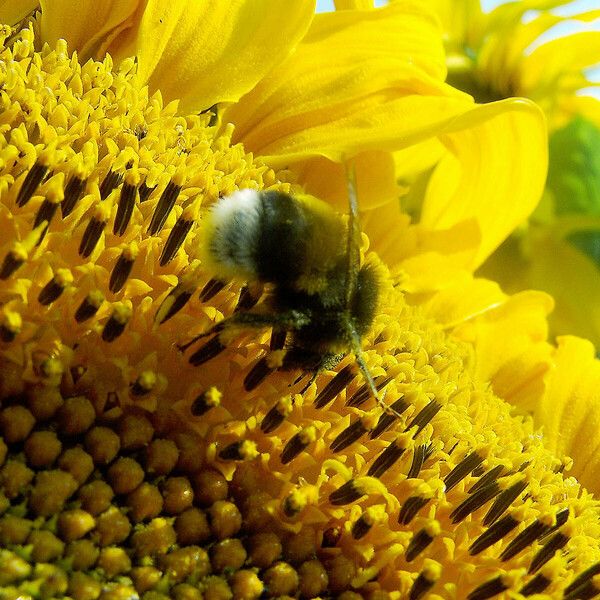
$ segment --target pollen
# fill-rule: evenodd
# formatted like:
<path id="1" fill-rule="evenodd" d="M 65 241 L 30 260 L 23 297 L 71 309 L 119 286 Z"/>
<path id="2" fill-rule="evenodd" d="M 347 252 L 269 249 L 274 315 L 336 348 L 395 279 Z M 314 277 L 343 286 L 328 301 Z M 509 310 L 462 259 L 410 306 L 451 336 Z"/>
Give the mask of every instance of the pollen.
<path id="1" fill-rule="evenodd" d="M 379 312 L 364 342 L 364 358 L 382 398 L 377 403 L 350 355 L 319 374 L 283 372 L 277 357 L 286 344 L 279 332 L 246 329 L 220 340 L 218 321 L 261 302 L 262 290 L 207 277 L 198 256 L 198 224 L 207 205 L 239 188 L 296 190 L 288 172 L 275 172 L 231 140 L 231 126 L 211 123 L 210 114 L 185 115 L 137 83 L 133 60 L 115 69 L 110 58 L 81 66 L 62 41 L 35 53 L 30 29 L 9 37 L 4 29 L 0 66 L 0 191 L 0 586 L 11 597 L 113 598 L 322 597 L 377 599 L 536 597 L 592 598 L 600 592 L 599 503 L 567 473 L 569 458 L 551 455 L 529 418 L 512 415 L 510 407 L 476 378 L 471 349 L 406 302 L 389 277 L 382 277 Z M 216 334 L 208 346 L 204 337 L 209 330 Z"/>

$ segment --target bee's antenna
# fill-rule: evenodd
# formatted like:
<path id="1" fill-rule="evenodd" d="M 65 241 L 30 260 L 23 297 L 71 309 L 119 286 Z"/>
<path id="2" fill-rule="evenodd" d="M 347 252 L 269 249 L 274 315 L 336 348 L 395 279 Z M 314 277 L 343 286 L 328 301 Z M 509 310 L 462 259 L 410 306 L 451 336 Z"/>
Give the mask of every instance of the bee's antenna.
<path id="1" fill-rule="evenodd" d="M 358 210 L 358 205 L 356 179 L 356 175 L 354 165 L 347 164 L 346 169 L 349 205 L 347 242 L 346 255 L 347 260 L 346 271 L 346 291 L 345 304 L 346 308 L 350 307 L 357 285 L 357 279 L 360 261 L 360 244 L 361 240 Z"/>
<path id="2" fill-rule="evenodd" d="M 357 332 L 352 328 L 351 332 L 353 344 L 353 350 L 356 362 L 364 377 L 375 399 L 380 407 L 387 413 L 397 418 L 401 417 L 400 413 L 384 402 L 383 398 L 379 394 L 373 378 L 367 365 L 363 357 L 360 338 Z"/>

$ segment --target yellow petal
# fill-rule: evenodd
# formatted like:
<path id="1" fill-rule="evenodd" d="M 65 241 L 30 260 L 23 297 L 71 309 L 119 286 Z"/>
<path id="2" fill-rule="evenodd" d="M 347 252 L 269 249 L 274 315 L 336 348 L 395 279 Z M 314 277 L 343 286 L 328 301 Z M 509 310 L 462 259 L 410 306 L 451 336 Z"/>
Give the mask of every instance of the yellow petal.
<path id="1" fill-rule="evenodd" d="M 547 388 L 543 399 L 539 404 L 534 416 L 537 425 L 542 425 L 546 444 L 555 453 L 569 456 L 575 460 L 572 473 L 591 491 L 600 493 L 600 481 L 597 476 L 600 469 L 600 363 L 596 358 L 593 345 L 586 340 L 568 336 L 558 339 L 558 346 L 554 358 L 555 367 L 546 377 Z"/>
<path id="2" fill-rule="evenodd" d="M 527 291 L 506 298 L 506 301 L 459 325 L 454 330 L 455 336 L 474 345 L 476 358 L 476 371 L 480 381 L 490 381 L 495 392 L 503 398 L 524 410 L 530 410 L 538 404 L 544 389 L 543 378 L 550 366 L 551 346 L 546 342 L 547 334 L 547 316 L 553 308 L 553 302 L 551 297 L 541 292 Z M 489 300 L 494 298 L 489 292 L 482 297 Z"/>
<path id="3" fill-rule="evenodd" d="M 521 78 L 521 89 L 525 94 L 527 90 L 536 90 L 538 94 L 549 87 L 556 87 L 560 81 L 573 76 L 583 69 L 593 66 L 600 62 L 600 31 L 587 31 L 572 34 L 548 41 L 536 48 L 524 58 L 524 63 Z"/>
<path id="4" fill-rule="evenodd" d="M 42 40 L 54 46 L 57 40 L 62 38 L 66 39 L 70 50 L 77 50 L 83 63 L 90 58 L 99 56 L 104 53 L 111 40 L 121 35 L 125 29 L 133 24 L 133 17 L 142 3 L 138 0 L 107 0 L 100 2 L 93 0 L 83 0 L 76 2 L 72 0 L 40 0 L 42 15 L 40 28 Z"/>
<path id="5" fill-rule="evenodd" d="M 335 161 L 363 151 L 396 149 L 421 139 L 429 122 L 448 116 L 445 95 L 460 106 L 466 97 L 444 85 L 445 65 L 440 33 L 434 16 L 417 8 L 414 3 L 402 2 L 378 10 L 362 11 L 349 10 L 317 15 L 307 35 L 292 56 L 276 68 L 236 105 L 226 112 L 225 119 L 236 123 L 236 141 L 242 141 L 251 150 L 264 156 L 271 164 L 287 165 L 310 156 L 321 155 Z M 416 94 L 431 97 L 427 106 Z"/>
<path id="6" fill-rule="evenodd" d="M 472 269 L 478 266 L 508 235 L 514 228 L 528 217 L 540 198 L 545 180 L 547 165 L 547 147 L 545 123 L 542 113 L 533 103 L 523 99 L 510 99 L 499 102 L 477 106 L 446 126 L 454 131 L 441 137 L 448 149 L 446 156 L 442 159 L 432 177 L 424 204 L 421 223 L 424 227 L 437 230 L 450 228 L 461 221 L 475 219 L 480 230 L 481 240 L 477 253 L 465 266 Z"/>
<path id="7" fill-rule="evenodd" d="M 395 200 L 400 196 L 400 190 L 396 176 L 394 158 L 391 153 L 375 150 L 358 154 L 352 161 L 356 173 L 357 193 L 361 211 L 366 211 Z M 329 203 L 334 204 L 339 211 L 343 213 L 348 211 L 347 175 L 344 165 L 333 162 L 323 157 L 315 157 L 294 166 L 299 182 L 308 193 L 320 198 L 326 198 Z"/>
<path id="8" fill-rule="evenodd" d="M 126 37 L 108 49 L 119 58 L 127 54 L 137 54 L 139 65 L 138 72 L 143 81 L 148 81 L 152 89 L 160 89 L 165 98 L 182 98 L 181 110 L 202 110 L 220 102 L 234 102 L 247 92 L 277 64 L 289 54 L 304 35 L 313 17 L 315 1 L 285 2 L 278 0 L 209 0 L 202 2 L 187 0 L 169 2 L 149 0 L 138 26 L 128 32 Z"/>
<path id="9" fill-rule="evenodd" d="M 0 0 L 0 23 L 11 25 L 15 25 L 38 7 L 38 0 Z"/>
<path id="10" fill-rule="evenodd" d="M 507 297 L 496 282 L 479 278 L 474 278 L 469 274 L 465 274 L 459 280 L 434 295 L 424 306 L 424 312 L 446 327 L 454 327 L 462 323 L 497 307 L 505 302 Z"/>
<path id="11" fill-rule="evenodd" d="M 547 237 L 534 237 L 531 241 L 531 261 L 527 283 L 531 287 L 545 290 L 557 299 L 557 310 L 551 317 L 551 328 L 558 334 L 570 334 L 583 336 L 600 345 L 600 274 L 596 265 L 587 257 L 567 242 Z"/>

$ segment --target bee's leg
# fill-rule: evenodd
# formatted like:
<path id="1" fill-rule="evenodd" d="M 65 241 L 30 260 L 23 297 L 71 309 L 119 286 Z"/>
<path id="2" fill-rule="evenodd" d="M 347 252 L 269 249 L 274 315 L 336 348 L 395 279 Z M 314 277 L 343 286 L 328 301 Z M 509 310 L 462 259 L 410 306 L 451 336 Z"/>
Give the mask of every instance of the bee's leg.
<path id="1" fill-rule="evenodd" d="M 373 396 L 384 412 L 396 418 L 400 418 L 401 414 L 389 405 L 384 402 L 384 397 L 380 395 L 376 385 L 364 360 L 361 352 L 355 352 L 355 359 L 370 389 Z"/>
<path id="2" fill-rule="evenodd" d="M 246 391 L 251 391 L 260 385 L 268 375 L 275 371 L 277 367 L 272 365 L 267 355 L 260 358 L 249 371 L 244 380 L 244 387 Z M 273 329 L 270 342 L 270 352 L 281 350 L 284 348 L 288 331 L 277 329 Z"/>
<path id="3" fill-rule="evenodd" d="M 293 310 L 284 312 L 264 313 L 242 312 L 236 313 L 220 322 L 207 331 L 195 337 L 187 343 L 177 346 L 181 351 L 185 351 L 199 339 L 215 334 L 217 335 L 194 353 L 190 358 L 190 362 L 196 366 L 214 357 L 226 347 L 220 340 L 220 333 L 228 329 L 237 328 L 251 328 L 260 329 L 269 327 L 285 331 L 297 329 L 310 322 L 310 316 L 299 311 Z"/>

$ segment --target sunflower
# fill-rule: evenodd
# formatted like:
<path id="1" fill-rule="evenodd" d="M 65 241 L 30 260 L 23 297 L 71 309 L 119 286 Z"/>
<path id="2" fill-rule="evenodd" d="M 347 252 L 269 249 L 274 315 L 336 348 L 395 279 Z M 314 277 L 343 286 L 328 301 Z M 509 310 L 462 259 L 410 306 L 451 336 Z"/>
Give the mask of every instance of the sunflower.
<path id="1" fill-rule="evenodd" d="M 512 235 L 481 269 L 481 275 L 496 280 L 510 293 L 532 288 L 545 290 L 555 298 L 556 307 L 549 318 L 552 335 L 574 334 L 589 338 L 598 346 L 600 342 L 600 321 L 597 309 L 600 285 L 598 270 L 598 218 L 600 170 L 596 159 L 600 145 L 600 111 L 594 69 L 600 62 L 600 11 L 570 9 L 567 2 L 538 0 L 502 3 L 486 13 L 478 0 L 455 3 L 440 0 L 426 5 L 434 6 L 443 23 L 449 72 L 448 82 L 484 102 L 518 95 L 532 99 L 544 110 L 550 129 L 549 149 L 550 155 L 548 180 L 542 201 L 526 223 Z"/>
<path id="2" fill-rule="evenodd" d="M 309 385 L 273 368 L 270 336 L 242 332 L 200 366 L 190 364 L 190 353 L 177 348 L 255 298 L 248 287 L 209 280 L 196 256 L 196 221 L 205 205 L 240 188 L 299 193 L 302 173 L 318 155 L 334 164 L 344 156 L 372 151 L 364 130 L 365 147 L 344 130 L 372 129 L 374 140 L 397 137 L 398 149 L 413 144 L 463 144 L 471 124 L 482 134 L 511 118 L 538 126 L 532 142 L 543 164 L 543 125 L 535 108 L 525 102 L 508 102 L 485 109 L 477 107 L 407 59 L 405 79 L 375 79 L 375 90 L 355 104 L 339 98 L 340 120 L 331 119 L 340 146 L 315 125 L 303 131 L 274 110 L 256 114 L 263 142 L 272 117 L 277 138 L 253 155 L 225 117 L 254 105 L 247 98 L 280 76 L 275 65 L 236 104 L 211 110 L 215 102 L 235 101 L 223 94 L 185 112 L 144 75 L 141 49 L 137 61 L 128 58 L 79 61 L 61 39 L 37 48 L 33 29 L 45 32 L 44 12 L 33 28 L 3 29 L 1 89 L 3 135 L 0 216 L 1 371 L 0 446 L 0 583 L 4 597 L 179 598 L 339 597 L 343 600 L 430 597 L 483 599 L 504 594 L 591 597 L 599 591 L 598 503 L 568 471 L 573 461 L 547 451 L 530 418 L 516 417 L 478 372 L 472 343 L 450 336 L 431 306 L 443 296 L 426 294 L 418 281 L 410 290 L 411 304 L 385 265 L 379 263 L 380 307 L 364 346 L 365 361 L 392 412 L 375 403 L 349 355 L 332 371 L 323 372 Z M 420 250 L 429 254 L 423 279 L 436 285 L 431 265 L 457 247 L 456 274 L 438 289 L 466 283 L 464 273 L 496 243 L 474 233 L 463 248 L 452 240 L 443 214 L 434 215 L 439 231 L 411 228 L 401 244 L 417 262 Z M 151 13 L 133 11 L 112 27 L 95 25 L 106 37 L 90 39 L 95 51 L 118 53 L 121 25 L 124 39 L 136 41 L 139 23 L 163 27 Z M 440 46 L 423 35 L 433 21 L 409 2 L 399 27 L 409 27 L 428 52 Z M 285 61 L 303 57 L 302 46 L 330 38 L 333 16 L 315 23 Z M 398 18 L 399 6 L 381 11 L 340 14 L 340 31 L 354 32 L 357 19 Z M 471 233 L 480 227 L 469 195 L 453 222 L 471 221 Z M 272 371 L 254 388 L 245 381 L 259 363 Z M 515 197 L 528 198 L 539 185 L 516 179 Z M 411 265 L 396 258 L 395 271 L 404 269 L 402 288 L 411 288 Z M 245 10 L 239 20 L 241 47 L 254 12 Z M 407 110 L 397 123 L 382 98 Z M 455 162 L 452 183 L 462 190 L 465 183 Z M 418 117 L 419 98 L 432 115 Z M 515 136 L 514 157 L 524 153 Z M 304 164 L 297 147 L 307 147 Z M 360 92 L 353 73 L 349 85 Z"/>

